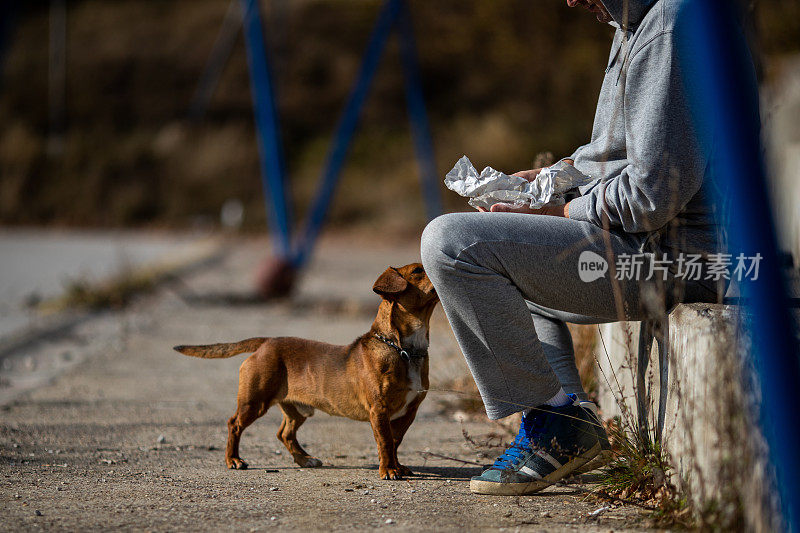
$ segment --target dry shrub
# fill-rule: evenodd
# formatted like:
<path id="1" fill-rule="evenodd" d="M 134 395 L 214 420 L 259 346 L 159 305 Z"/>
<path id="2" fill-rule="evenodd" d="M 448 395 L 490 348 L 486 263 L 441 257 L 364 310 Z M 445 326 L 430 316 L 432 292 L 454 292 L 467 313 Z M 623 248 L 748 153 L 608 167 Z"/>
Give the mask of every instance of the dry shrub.
<path id="1" fill-rule="evenodd" d="M 578 368 L 581 378 L 582 385 L 585 391 L 592 397 L 597 391 L 597 384 L 595 351 L 597 343 L 597 328 L 593 325 L 584 325 L 568 324 L 572 336 L 577 368 Z"/>
<path id="2" fill-rule="evenodd" d="M 450 393 L 446 395 L 441 395 L 438 399 L 440 406 L 440 411 L 451 415 L 457 418 L 472 419 L 480 419 L 485 417 L 485 409 L 475 382 L 471 375 L 454 378 L 449 382 L 442 385 L 441 389 Z"/>
<path id="3" fill-rule="evenodd" d="M 671 481 L 672 468 L 667 454 L 650 435 L 630 431 L 623 420 L 618 417 L 604 422 L 616 458 L 602 471 L 599 487 L 595 494 L 603 498 L 633 502 L 647 507 L 654 511 L 653 517 L 659 526 L 678 525 L 689 526 L 692 522 L 691 509 L 687 499 Z"/>

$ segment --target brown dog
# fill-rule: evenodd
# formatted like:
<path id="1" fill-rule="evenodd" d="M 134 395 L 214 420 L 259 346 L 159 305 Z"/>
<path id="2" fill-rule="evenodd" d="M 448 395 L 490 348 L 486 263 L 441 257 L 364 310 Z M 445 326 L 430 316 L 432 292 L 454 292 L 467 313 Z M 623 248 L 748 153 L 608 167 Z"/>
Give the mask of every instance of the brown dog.
<path id="1" fill-rule="evenodd" d="M 248 466 L 239 456 L 239 443 L 242 432 L 273 405 L 278 404 L 285 415 L 277 435 L 301 467 L 317 467 L 323 463 L 306 453 L 297 441 L 297 430 L 316 408 L 332 415 L 370 422 L 378 448 L 380 478 L 399 479 L 412 471 L 398 462 L 397 450 L 429 388 L 428 371 L 429 320 L 439 298 L 419 262 L 399 268 L 388 268 L 375 283 L 372 289 L 383 298 L 376 317 L 369 332 L 345 347 L 297 338 L 253 338 L 234 343 L 203 346 L 178 346 L 174 349 L 186 355 L 205 358 L 225 358 L 247 352 L 255 352 L 240 366 L 237 411 L 228 421 L 229 434 L 225 462 L 230 469 L 243 469 Z"/>

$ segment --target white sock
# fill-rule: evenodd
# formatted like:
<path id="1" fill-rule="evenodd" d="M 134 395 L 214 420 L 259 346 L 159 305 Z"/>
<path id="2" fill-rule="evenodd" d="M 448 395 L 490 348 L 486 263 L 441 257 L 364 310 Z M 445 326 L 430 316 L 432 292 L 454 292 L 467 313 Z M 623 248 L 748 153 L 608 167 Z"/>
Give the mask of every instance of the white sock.
<path id="1" fill-rule="evenodd" d="M 567 394 L 562 387 L 554 396 L 543 404 L 549 406 L 558 407 L 566 405 L 573 401 L 571 399 Z M 528 416 L 535 408 L 528 408 L 523 411 L 523 416 Z"/>
<path id="2" fill-rule="evenodd" d="M 563 388 L 560 388 L 557 394 L 543 404 L 554 407 L 560 407 L 568 404 L 572 401 L 566 393 Z"/>

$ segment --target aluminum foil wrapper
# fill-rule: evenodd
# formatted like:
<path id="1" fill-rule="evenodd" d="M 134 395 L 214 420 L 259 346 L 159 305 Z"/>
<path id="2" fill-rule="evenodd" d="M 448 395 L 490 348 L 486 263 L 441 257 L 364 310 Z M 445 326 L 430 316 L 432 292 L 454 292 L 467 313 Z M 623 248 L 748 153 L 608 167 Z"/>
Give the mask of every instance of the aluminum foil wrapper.
<path id="1" fill-rule="evenodd" d="M 450 190 L 470 199 L 468 203 L 473 207 L 489 209 L 496 203 L 507 203 L 519 207 L 526 206 L 536 210 L 546 205 L 561 205 L 565 203 L 564 194 L 568 191 L 591 182 L 591 178 L 583 174 L 573 166 L 562 161 L 542 170 L 535 180 L 530 182 L 522 178 L 505 174 L 488 166 L 479 174 L 468 158 L 463 156 L 445 178 L 445 184 Z"/>

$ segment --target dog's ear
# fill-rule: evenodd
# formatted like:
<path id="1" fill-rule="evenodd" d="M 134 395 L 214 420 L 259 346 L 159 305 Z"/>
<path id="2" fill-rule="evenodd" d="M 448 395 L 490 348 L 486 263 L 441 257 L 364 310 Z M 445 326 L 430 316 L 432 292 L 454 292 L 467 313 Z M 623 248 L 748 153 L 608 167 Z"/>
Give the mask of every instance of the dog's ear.
<path id="1" fill-rule="evenodd" d="M 374 292 L 382 296 L 389 296 L 398 294 L 406 290 L 408 283 L 395 268 L 390 267 L 377 279 L 373 287 Z"/>

